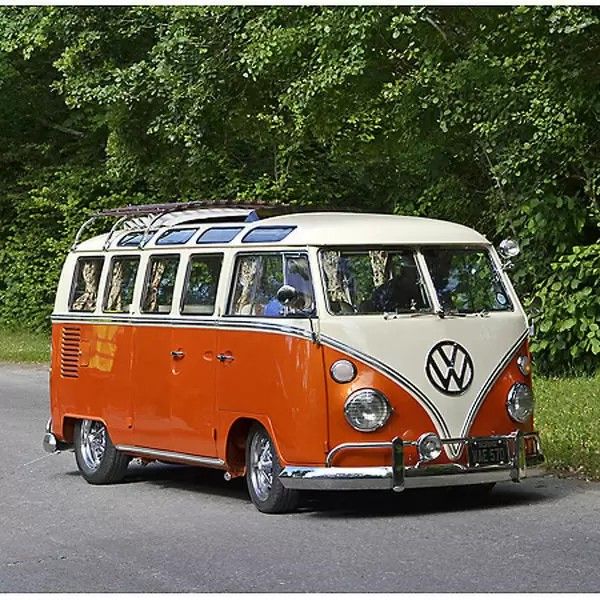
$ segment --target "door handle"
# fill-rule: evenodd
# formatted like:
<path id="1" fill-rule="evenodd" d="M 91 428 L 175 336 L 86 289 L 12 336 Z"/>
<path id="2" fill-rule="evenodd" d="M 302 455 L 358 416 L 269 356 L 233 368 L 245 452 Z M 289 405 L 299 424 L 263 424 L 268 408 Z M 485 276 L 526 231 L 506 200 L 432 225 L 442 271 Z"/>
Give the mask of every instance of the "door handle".
<path id="1" fill-rule="evenodd" d="M 229 362 L 234 360 L 234 356 L 232 354 L 226 353 L 228 354 L 219 354 L 217 355 L 217 359 L 221 362 L 225 362 L 229 361 Z"/>
<path id="2" fill-rule="evenodd" d="M 172 358 L 178 360 L 183 359 L 185 356 L 185 352 L 180 350 L 174 350 L 170 352 Z"/>

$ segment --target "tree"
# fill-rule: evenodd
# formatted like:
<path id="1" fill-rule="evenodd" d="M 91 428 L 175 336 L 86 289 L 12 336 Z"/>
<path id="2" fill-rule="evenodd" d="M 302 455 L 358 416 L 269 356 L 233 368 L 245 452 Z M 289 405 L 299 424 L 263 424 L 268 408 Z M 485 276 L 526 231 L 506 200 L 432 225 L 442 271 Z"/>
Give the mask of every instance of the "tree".
<path id="1" fill-rule="evenodd" d="M 19 293 L 35 290 L 40 302 L 28 322 L 39 325 L 47 312 L 52 285 L 69 237 L 89 209 L 122 203 L 214 198 L 283 200 L 304 205 L 349 206 L 450 219 L 478 228 L 495 242 L 508 235 L 519 239 L 524 251 L 512 277 L 525 298 L 544 291 L 547 280 L 577 247 L 591 249 L 582 255 L 591 261 L 598 241 L 598 55 L 600 47 L 598 12 L 586 7 L 453 8 L 426 7 L 171 7 L 15 8 L 0 8 L 0 78 L 3 101 L 0 115 L 5 189 L 2 224 L 5 262 L 21 257 L 25 265 L 54 265 L 45 278 L 25 281 L 23 272 L 0 275 L 1 318 L 19 320 Z M 568 348 L 550 361 L 547 345 L 539 344 L 539 358 L 552 369 L 571 360 Z M 593 316 L 598 314 L 593 295 L 580 298 Z M 552 344 L 560 332 L 549 326 L 541 338 Z M 594 365 L 598 346 L 590 342 L 584 353 Z M 49 243 L 33 249 L 33 241 L 45 236 Z M 583 334 L 598 342 L 597 330 L 586 329 Z"/>

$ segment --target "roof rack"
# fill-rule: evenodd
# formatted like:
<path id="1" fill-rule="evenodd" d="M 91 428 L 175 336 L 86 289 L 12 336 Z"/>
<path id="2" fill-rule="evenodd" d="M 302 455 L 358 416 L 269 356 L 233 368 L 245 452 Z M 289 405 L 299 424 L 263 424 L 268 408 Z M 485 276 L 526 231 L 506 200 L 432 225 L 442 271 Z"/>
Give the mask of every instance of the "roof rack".
<path id="1" fill-rule="evenodd" d="M 114 234 L 120 226 L 129 221 L 134 221 L 142 217 L 148 217 L 143 236 L 140 241 L 139 248 L 143 247 L 151 237 L 149 234 L 153 225 L 166 215 L 182 211 L 204 209 L 234 209 L 249 210 L 244 220 L 248 221 L 257 220 L 265 216 L 274 214 L 294 208 L 299 208 L 289 204 L 269 204 L 262 202 L 245 203 L 222 200 L 155 204 L 133 205 L 117 208 L 104 209 L 94 214 L 83 223 L 77 233 L 71 248 L 74 251 L 79 244 L 85 230 L 89 228 L 97 219 L 113 217 L 117 219 L 111 228 L 104 244 L 104 250 L 107 249 Z M 194 221 L 200 221 L 202 217 L 197 217 Z M 207 221 L 214 217 L 207 216 Z"/>

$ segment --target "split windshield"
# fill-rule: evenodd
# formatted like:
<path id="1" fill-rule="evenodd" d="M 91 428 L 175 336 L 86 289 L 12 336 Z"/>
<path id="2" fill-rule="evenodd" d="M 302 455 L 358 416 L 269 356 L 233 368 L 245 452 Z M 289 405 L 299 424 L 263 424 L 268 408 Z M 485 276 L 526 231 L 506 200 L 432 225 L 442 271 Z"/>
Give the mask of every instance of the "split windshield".
<path id="1" fill-rule="evenodd" d="M 329 309 L 334 314 L 395 314 L 425 313 L 433 311 L 423 276 L 418 266 L 414 248 L 395 249 L 367 249 L 321 250 L 320 257 Z M 508 310 L 513 310 L 509 298 L 495 270 L 487 249 L 436 247 L 426 247 L 421 250 L 443 311 L 448 314 L 461 314 Z"/>
<path id="2" fill-rule="evenodd" d="M 406 313 L 432 310 L 417 266 L 413 251 L 409 249 L 397 250 L 347 250 L 340 251 L 326 250 L 321 253 L 321 263 L 330 310 L 335 314 L 378 314 L 388 312 Z"/>
<path id="3" fill-rule="evenodd" d="M 488 251 L 484 249 L 430 247 L 421 249 L 433 281 L 439 301 L 443 310 L 449 313 L 471 313 L 512 310 L 512 304 L 498 274 L 495 270 Z"/>

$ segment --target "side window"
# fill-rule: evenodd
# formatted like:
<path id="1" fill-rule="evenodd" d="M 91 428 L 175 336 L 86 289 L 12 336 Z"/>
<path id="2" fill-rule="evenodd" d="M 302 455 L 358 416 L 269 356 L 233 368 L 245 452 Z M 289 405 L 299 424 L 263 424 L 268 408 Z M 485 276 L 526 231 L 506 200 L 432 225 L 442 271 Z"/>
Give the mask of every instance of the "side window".
<path id="1" fill-rule="evenodd" d="M 152 256 L 149 261 L 142 303 L 142 312 L 166 314 L 170 312 L 173 300 L 173 295 L 177 271 L 180 259 L 178 255 L 166 255 L 162 256 Z"/>
<path id="2" fill-rule="evenodd" d="M 222 262 L 222 256 L 195 255 L 190 258 L 184 289 L 181 310 L 181 314 L 212 315 L 214 312 L 216 294 Z"/>
<path id="3" fill-rule="evenodd" d="M 104 261 L 103 257 L 81 257 L 77 261 L 70 301 L 70 310 L 78 312 L 93 312 L 96 307 L 99 284 L 101 274 Z"/>
<path id="4" fill-rule="evenodd" d="M 125 313 L 129 312 L 133 298 L 135 283 L 140 260 L 136 255 L 129 257 L 116 257 L 112 261 L 105 299 L 104 308 L 104 312 Z"/>
<path id="5" fill-rule="evenodd" d="M 314 296 L 307 255 L 298 254 L 259 254 L 241 256 L 237 259 L 233 292 L 229 311 L 230 315 L 246 315 L 271 317 L 308 316 L 314 312 Z M 277 292 L 282 285 L 292 286 L 296 291 L 296 297 L 285 306 L 278 301 Z"/>

